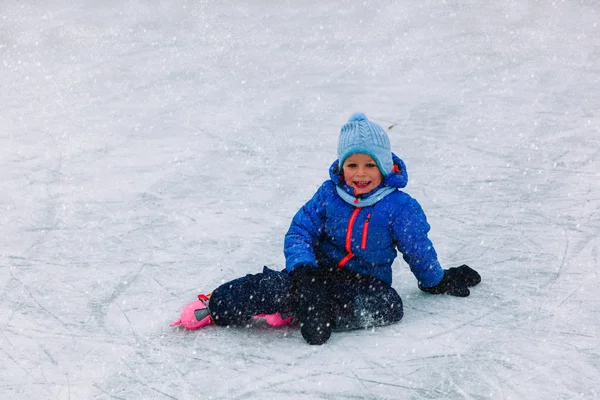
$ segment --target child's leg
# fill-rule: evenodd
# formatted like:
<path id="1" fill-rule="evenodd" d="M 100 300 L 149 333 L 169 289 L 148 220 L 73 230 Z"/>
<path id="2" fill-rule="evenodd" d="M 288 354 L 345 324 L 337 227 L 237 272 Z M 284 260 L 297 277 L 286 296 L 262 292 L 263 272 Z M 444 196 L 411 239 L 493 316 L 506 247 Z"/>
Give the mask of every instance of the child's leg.
<path id="1" fill-rule="evenodd" d="M 388 325 L 400 321 L 403 316 L 403 308 L 402 301 L 396 290 L 377 279 L 358 275 L 348 272 L 342 271 L 340 278 L 331 289 L 336 317 L 334 331 L 340 331 L 369 328 L 370 327 Z"/>
<path id="2" fill-rule="evenodd" d="M 268 314 L 281 313 L 284 317 L 292 314 L 291 285 L 288 274 L 284 271 L 280 272 L 264 267 L 263 272 L 258 274 L 250 274 L 226 283 L 220 286 L 212 292 L 209 303 L 210 312 L 216 325 L 238 325 L 246 323 L 253 316 L 259 314 Z"/>

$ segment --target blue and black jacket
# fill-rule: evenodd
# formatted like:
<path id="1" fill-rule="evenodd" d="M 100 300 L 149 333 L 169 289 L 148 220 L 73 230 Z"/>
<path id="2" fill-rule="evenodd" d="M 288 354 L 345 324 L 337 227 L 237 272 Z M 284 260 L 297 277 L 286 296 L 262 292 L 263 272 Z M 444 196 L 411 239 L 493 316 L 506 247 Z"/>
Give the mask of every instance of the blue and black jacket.
<path id="1" fill-rule="evenodd" d="M 330 179 L 323 183 L 312 198 L 297 212 L 285 237 L 284 250 L 287 272 L 304 265 L 330 269 L 348 269 L 361 274 L 375 277 L 391 285 L 392 281 L 392 264 L 399 250 L 421 285 L 425 287 L 435 286 L 443 278 L 443 271 L 438 261 L 436 252 L 427 234 L 430 228 L 423 210 L 417 201 L 399 189 L 406 187 L 408 177 L 404 162 L 393 153 L 394 170 L 386 176 L 380 186 L 365 195 L 354 197 L 352 188 L 345 183 L 339 161 L 335 161 L 330 168 Z"/>

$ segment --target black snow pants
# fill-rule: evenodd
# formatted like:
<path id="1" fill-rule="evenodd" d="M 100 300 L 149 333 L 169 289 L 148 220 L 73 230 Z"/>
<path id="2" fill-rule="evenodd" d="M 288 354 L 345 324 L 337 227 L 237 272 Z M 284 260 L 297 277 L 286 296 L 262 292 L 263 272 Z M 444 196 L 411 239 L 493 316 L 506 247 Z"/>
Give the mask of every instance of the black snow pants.
<path id="1" fill-rule="evenodd" d="M 290 278 L 286 270 L 277 272 L 264 266 L 263 273 L 250 274 L 223 284 L 213 291 L 209 303 L 210 312 L 216 325 L 244 325 L 253 315 L 280 313 L 283 318 L 294 314 L 295 299 Z M 329 293 L 330 299 L 329 303 L 335 317 L 334 331 L 342 331 L 388 325 L 399 321 L 403 316 L 402 300 L 396 290 L 376 278 L 360 275 L 348 270 L 331 271 Z"/>

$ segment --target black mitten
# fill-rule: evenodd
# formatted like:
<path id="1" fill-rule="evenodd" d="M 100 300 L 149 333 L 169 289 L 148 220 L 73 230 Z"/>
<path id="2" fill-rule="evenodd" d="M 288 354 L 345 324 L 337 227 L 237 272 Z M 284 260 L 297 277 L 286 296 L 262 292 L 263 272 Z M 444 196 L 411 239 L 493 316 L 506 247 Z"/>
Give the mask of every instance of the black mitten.
<path id="1" fill-rule="evenodd" d="M 458 267 L 449 268 L 446 272 L 454 279 L 465 284 L 470 287 L 475 286 L 481 282 L 481 277 L 479 273 L 473 269 L 468 266 L 464 264 Z"/>
<path id="2" fill-rule="evenodd" d="M 432 294 L 447 294 L 460 297 L 467 297 L 470 293 L 468 287 L 477 285 L 481 281 L 481 277 L 475 270 L 465 265 L 444 270 L 444 275 L 441 281 L 436 285 L 432 287 L 423 287 L 420 283 L 419 286 L 420 290 Z"/>
<path id="3" fill-rule="evenodd" d="M 302 266 L 293 270 L 290 274 L 295 300 L 295 308 L 294 315 L 301 325 L 301 333 L 304 339 L 311 345 L 320 345 L 325 343 L 329 338 L 331 334 L 333 326 L 333 315 L 331 310 L 330 297 L 328 291 L 327 279 L 323 271 L 317 268 L 309 266 Z"/>

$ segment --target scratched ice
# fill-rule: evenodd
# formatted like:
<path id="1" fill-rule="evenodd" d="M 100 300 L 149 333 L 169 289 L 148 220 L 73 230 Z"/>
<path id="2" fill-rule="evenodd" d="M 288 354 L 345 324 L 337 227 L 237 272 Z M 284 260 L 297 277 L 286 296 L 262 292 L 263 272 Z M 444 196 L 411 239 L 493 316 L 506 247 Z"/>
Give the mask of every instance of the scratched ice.
<path id="1" fill-rule="evenodd" d="M 596 1 L 402 1 L 166 1 L 28 2 L 6 0 L 0 11 L 0 399 L 587 399 L 600 398 L 600 278 L 600 7 Z M 297 328 L 272 329 L 258 322 L 241 329 L 208 328 L 191 332 L 169 327 L 183 305 L 225 281 L 263 268 L 283 266 L 282 243 L 291 217 L 327 176 L 327 168 L 334 158 L 338 129 L 353 111 L 362 111 L 388 128 L 394 149 L 407 162 L 410 179 L 407 191 L 421 202 L 432 226 L 431 236 L 445 268 L 467 262 L 482 273 L 483 283 L 467 299 L 422 294 L 401 258 L 395 265 L 394 284 L 405 302 L 405 318 L 395 326 L 334 334 L 326 345 L 314 348 L 304 343 Z"/>

